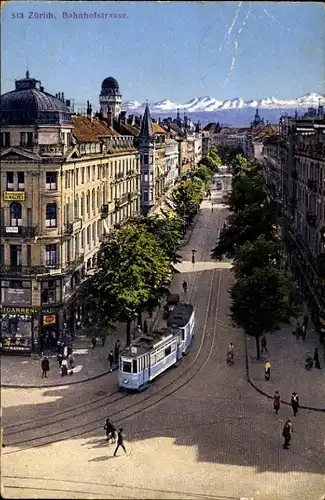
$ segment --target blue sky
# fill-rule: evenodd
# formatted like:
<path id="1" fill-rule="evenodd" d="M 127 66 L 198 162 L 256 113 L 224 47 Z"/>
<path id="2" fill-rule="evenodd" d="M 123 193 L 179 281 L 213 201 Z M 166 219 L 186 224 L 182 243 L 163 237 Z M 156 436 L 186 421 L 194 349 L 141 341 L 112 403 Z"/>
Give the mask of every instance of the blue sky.
<path id="1" fill-rule="evenodd" d="M 198 96 L 211 96 L 221 100 L 240 97 L 245 100 L 270 96 L 288 100 L 309 92 L 324 93 L 324 9 L 321 4 L 309 3 L 243 2 L 239 7 L 239 2 L 173 3 L 139 2 L 11 2 L 2 7 L 2 93 L 13 90 L 15 79 L 23 77 L 28 65 L 31 76 L 42 81 L 46 91 L 53 93 L 64 91 L 66 98 L 74 98 L 77 106 L 90 98 L 95 110 L 98 106 L 98 97 L 102 79 L 113 75 L 119 82 L 124 100 L 157 101 L 165 98 L 182 103 Z M 109 13 L 126 14 L 122 19 L 63 19 L 64 12 Z M 29 19 L 29 13 L 52 13 L 55 19 Z"/>

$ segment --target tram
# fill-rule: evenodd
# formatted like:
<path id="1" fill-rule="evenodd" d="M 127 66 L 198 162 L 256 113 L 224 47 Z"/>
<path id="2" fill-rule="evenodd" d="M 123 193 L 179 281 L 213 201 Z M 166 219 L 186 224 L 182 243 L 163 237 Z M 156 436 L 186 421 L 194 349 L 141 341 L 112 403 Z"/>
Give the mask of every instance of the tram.
<path id="1" fill-rule="evenodd" d="M 176 365 L 178 360 L 183 357 L 192 342 L 194 334 L 195 318 L 195 312 L 192 304 L 179 303 L 175 307 L 168 319 L 166 328 L 140 336 L 120 353 L 118 376 L 118 384 L 121 389 L 140 391 L 146 388 L 152 380 L 171 367 Z"/>

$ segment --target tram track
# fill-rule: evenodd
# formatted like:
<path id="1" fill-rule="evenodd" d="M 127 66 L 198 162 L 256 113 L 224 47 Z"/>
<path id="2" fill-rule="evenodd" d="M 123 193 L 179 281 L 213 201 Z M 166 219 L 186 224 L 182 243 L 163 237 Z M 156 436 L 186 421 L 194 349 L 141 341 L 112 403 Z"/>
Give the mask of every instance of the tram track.
<path id="1" fill-rule="evenodd" d="M 10 433 L 6 433 L 6 437 L 18 434 L 22 435 L 33 431 L 33 436 L 29 438 L 16 441 L 8 444 L 8 446 L 25 446 L 21 449 L 5 452 L 4 455 L 15 453 L 28 449 L 42 446 L 91 433 L 99 428 L 93 425 L 101 423 L 107 414 L 107 406 L 119 401 L 128 395 L 126 394 L 121 397 L 111 401 L 107 401 L 108 398 L 120 391 L 115 392 L 88 403 L 90 405 L 103 401 L 100 405 L 85 411 L 84 408 L 87 404 L 77 406 L 84 409 L 75 415 L 70 415 L 57 420 L 51 419 L 45 423 L 43 416 L 41 425 L 35 426 L 34 422 L 32 427 L 23 429 Z M 215 269 L 212 274 L 203 328 L 200 345 L 191 363 L 175 378 L 174 378 L 162 387 L 158 387 L 156 391 L 152 392 L 139 400 L 138 395 L 130 396 L 132 404 L 109 413 L 111 417 L 117 416 L 119 421 L 122 422 L 158 404 L 165 399 L 190 382 L 207 364 L 211 356 L 216 340 L 217 316 L 218 305 L 220 296 L 221 278 L 222 271 L 220 270 L 218 285 L 217 299 L 215 311 L 216 317 L 212 314 L 214 319 L 211 345 L 208 349 L 208 353 L 205 357 L 204 363 L 197 367 L 192 375 L 189 372 L 202 354 L 206 339 L 208 338 L 207 329 L 208 318 L 210 318 L 212 289 L 214 283 L 215 273 Z M 206 272 L 202 272 L 198 283 L 196 283 L 198 274 L 196 271 L 191 287 L 190 299 L 194 294 L 197 295 L 196 309 L 204 294 L 200 294 L 200 286 Z M 66 420 L 73 420 L 71 426 L 59 429 L 61 430 L 34 437 L 38 429 L 46 427 L 52 427 Z M 98 418 L 89 421 L 85 423 L 84 418 L 85 414 L 103 409 L 103 415 Z M 206 236 L 204 244 L 201 253 L 201 258 L 210 247 L 211 231 Z M 75 408 L 66 409 L 65 413 L 71 413 L 77 409 Z M 82 416 L 83 420 L 82 423 L 78 424 L 76 417 Z M 143 406 L 143 402 L 151 400 L 149 404 Z M 10 428 L 15 427 L 20 424 L 16 424 Z M 167 378 L 167 372 L 163 375 Z M 181 380 L 186 377 L 185 381 Z M 179 380 L 182 384 L 178 384 Z M 62 416 L 62 412 L 58 415 Z"/>

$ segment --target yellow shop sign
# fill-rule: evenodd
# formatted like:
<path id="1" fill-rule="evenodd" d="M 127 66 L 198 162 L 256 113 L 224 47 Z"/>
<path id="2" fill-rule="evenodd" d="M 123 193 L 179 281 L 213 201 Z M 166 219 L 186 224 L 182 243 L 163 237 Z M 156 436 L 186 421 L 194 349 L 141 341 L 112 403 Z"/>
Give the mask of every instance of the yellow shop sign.
<path id="1" fill-rule="evenodd" d="M 25 201 L 25 192 L 21 191 L 16 192 L 12 191 L 5 191 L 4 194 L 4 201 Z"/>

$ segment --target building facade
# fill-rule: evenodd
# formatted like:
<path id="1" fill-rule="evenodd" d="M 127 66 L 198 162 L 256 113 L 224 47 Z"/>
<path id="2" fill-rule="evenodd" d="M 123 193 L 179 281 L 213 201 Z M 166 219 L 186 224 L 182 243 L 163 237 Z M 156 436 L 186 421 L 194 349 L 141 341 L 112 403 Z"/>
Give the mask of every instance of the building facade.
<path id="1" fill-rule="evenodd" d="M 266 139 L 264 149 L 265 173 L 272 197 L 276 202 L 283 227 L 283 233 L 285 244 L 284 250 L 287 263 L 296 279 L 298 290 L 301 298 L 308 306 L 315 324 L 319 331 L 325 333 L 325 120 L 322 115 L 314 118 L 302 117 L 298 118 L 284 117 L 280 119 L 280 130 L 278 139 L 274 138 Z"/>
<path id="2" fill-rule="evenodd" d="M 45 342 L 53 344 L 63 335 L 71 335 L 80 323 L 83 315 L 77 301 L 82 285 L 96 265 L 97 254 L 103 237 L 113 227 L 138 214 L 140 210 L 140 174 L 139 155 L 133 144 L 133 136 L 122 136 L 109 126 L 109 121 L 93 118 L 91 107 L 88 102 L 87 116 L 72 116 L 64 101 L 45 92 L 39 81 L 29 77 L 28 72 L 25 79 L 16 81 L 15 90 L 1 96 L 1 229 L 0 260 L 1 288 L 1 333 L 4 349 L 24 350 L 28 351 Z"/>

